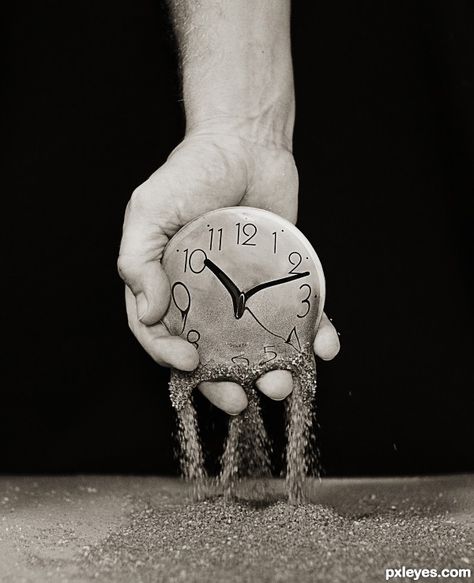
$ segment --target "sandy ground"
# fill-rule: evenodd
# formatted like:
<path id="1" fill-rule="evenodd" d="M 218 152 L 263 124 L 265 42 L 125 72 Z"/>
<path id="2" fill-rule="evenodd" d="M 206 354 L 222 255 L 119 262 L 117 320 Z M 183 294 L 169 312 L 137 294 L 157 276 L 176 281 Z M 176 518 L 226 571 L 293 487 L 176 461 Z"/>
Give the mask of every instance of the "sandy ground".
<path id="1" fill-rule="evenodd" d="M 118 581 L 126 583 L 170 581 L 203 582 L 208 581 L 271 582 L 275 581 L 376 582 L 385 580 L 384 569 L 402 566 L 424 568 L 474 568 L 473 552 L 474 510 L 474 476 L 384 479 L 327 479 L 314 484 L 310 503 L 300 508 L 289 507 L 284 501 L 282 481 L 271 481 L 266 497 L 260 501 L 243 497 L 235 503 L 225 505 L 219 496 L 202 502 L 193 502 L 188 487 L 178 479 L 150 477 L 76 476 L 72 477 L 0 477 L 0 579 L 1 583 Z"/>

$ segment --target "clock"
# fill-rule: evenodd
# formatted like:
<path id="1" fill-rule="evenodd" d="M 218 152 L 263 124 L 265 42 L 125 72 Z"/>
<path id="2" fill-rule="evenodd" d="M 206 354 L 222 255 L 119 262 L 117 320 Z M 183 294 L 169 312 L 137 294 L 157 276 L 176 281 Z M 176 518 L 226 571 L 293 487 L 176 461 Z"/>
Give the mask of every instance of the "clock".
<path id="1" fill-rule="evenodd" d="M 180 336 L 195 346 L 200 356 L 200 367 L 222 371 L 219 375 L 208 374 L 207 380 L 214 376 L 232 377 L 232 370 L 250 369 L 263 372 L 311 351 L 317 328 L 322 315 L 325 296 L 325 282 L 321 264 L 315 251 L 305 236 L 290 222 L 268 211 L 249 207 L 228 207 L 208 212 L 185 225 L 169 242 L 164 252 L 162 264 L 171 284 L 171 301 L 167 312 L 162 321 L 171 334 Z"/>

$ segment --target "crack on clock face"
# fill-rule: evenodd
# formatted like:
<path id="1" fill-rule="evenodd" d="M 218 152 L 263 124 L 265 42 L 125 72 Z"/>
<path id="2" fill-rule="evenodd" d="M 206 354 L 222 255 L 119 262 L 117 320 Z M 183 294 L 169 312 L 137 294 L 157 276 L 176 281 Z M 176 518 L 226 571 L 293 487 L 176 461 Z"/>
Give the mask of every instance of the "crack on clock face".
<path id="1" fill-rule="evenodd" d="M 287 338 L 273 332 L 262 323 L 248 306 L 247 308 L 246 306 L 245 311 L 248 311 L 258 324 L 266 331 L 273 336 L 278 338 L 282 340 L 289 345 L 298 352 L 301 352 L 301 344 L 299 338 L 297 334 L 296 327 L 294 326 Z M 295 339 L 297 346 L 293 343 Z"/>

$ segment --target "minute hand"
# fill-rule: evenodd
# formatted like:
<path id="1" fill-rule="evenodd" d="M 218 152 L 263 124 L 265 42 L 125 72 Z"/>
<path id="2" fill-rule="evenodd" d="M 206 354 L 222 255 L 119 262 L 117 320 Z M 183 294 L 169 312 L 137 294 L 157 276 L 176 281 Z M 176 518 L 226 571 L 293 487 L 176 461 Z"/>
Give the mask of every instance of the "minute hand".
<path id="1" fill-rule="evenodd" d="M 245 300 L 247 300 L 256 293 L 264 289 L 275 286 L 285 283 L 293 281 L 310 275 L 310 271 L 299 273 L 291 276 L 275 280 L 260 284 L 252 288 L 244 293 Z"/>

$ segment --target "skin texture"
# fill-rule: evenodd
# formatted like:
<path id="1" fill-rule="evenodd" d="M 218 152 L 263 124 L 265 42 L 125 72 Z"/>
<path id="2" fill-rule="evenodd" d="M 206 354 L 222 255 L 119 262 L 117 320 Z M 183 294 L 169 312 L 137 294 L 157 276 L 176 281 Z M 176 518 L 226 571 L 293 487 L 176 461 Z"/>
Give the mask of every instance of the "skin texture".
<path id="1" fill-rule="evenodd" d="M 182 61 L 183 89 L 187 126 L 185 138 L 171 154 L 166 163 L 134 191 L 126 210 L 118 266 L 119 272 L 126 285 L 126 305 L 130 328 L 142 346 L 158 364 L 188 371 L 195 369 L 200 359 L 194 346 L 179 337 L 171 337 L 160 321 L 170 303 L 170 287 L 160 263 L 166 243 L 182 226 L 203 213 L 223 207 L 243 205 L 270 210 L 295 223 L 297 215 L 298 176 L 291 150 L 294 116 L 293 80 L 289 36 L 289 3 L 285 0 L 200 0 L 176 0 L 170 4 Z M 247 397 L 239 384 L 228 383 L 202 383 L 199 389 L 215 405 L 234 416 L 247 406 Z M 276 400 L 283 400 L 292 390 L 291 374 L 286 371 L 274 371 L 261 377 L 256 385 L 262 393 Z M 314 345 L 316 355 L 329 361 L 339 350 L 338 334 L 324 314 Z"/>

